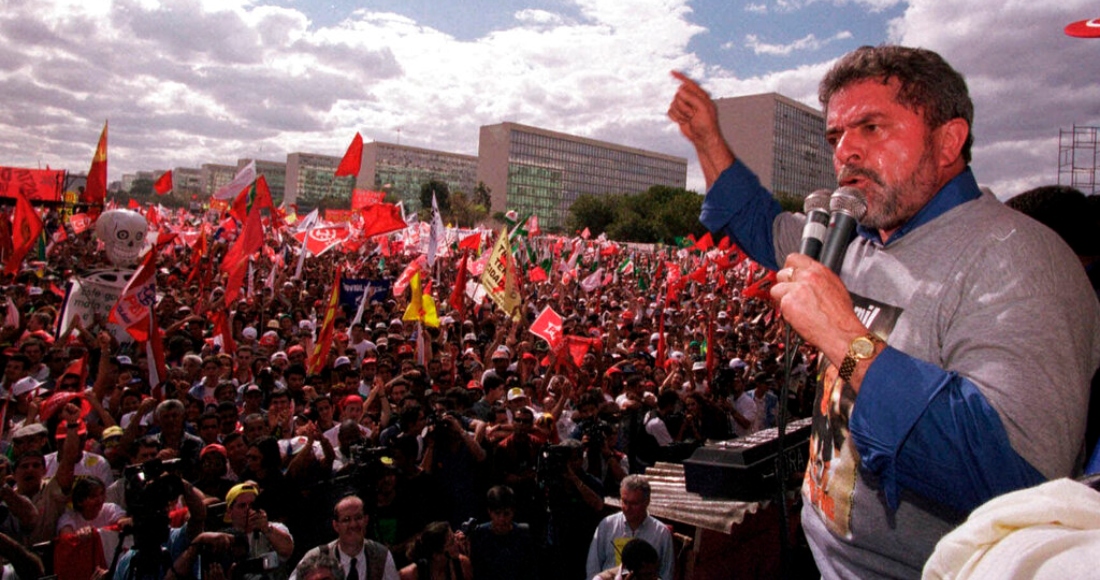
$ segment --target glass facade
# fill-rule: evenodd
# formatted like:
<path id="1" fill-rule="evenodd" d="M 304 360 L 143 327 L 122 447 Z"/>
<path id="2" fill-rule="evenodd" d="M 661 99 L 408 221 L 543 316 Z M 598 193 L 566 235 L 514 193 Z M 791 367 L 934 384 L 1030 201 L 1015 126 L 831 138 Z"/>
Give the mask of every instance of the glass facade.
<path id="1" fill-rule="evenodd" d="M 297 193 L 296 202 L 300 210 L 310 210 L 317 206 L 322 199 L 329 198 L 335 198 L 345 200 L 350 200 L 351 192 L 354 186 L 355 176 L 334 177 L 334 173 L 340 162 L 340 157 L 300 153 L 289 155 L 288 163 L 296 163 L 296 172 L 292 172 L 288 171 L 288 175 L 296 173 L 296 183 L 293 184 Z"/>
<path id="2" fill-rule="evenodd" d="M 399 201 L 403 201 L 406 214 L 420 210 L 420 191 L 423 184 L 433 180 L 446 182 L 451 192 L 459 191 L 472 194 L 477 184 L 477 158 L 475 157 L 381 143 L 373 143 L 367 146 L 377 146 L 377 152 L 374 170 L 374 189 L 392 194 Z"/>
<path id="3" fill-rule="evenodd" d="M 522 216 L 529 213 L 537 214 L 541 225 L 548 229 L 560 229 L 564 225 L 570 205 L 582 194 L 601 195 L 624 193 L 640 193 L 655 185 L 682 187 L 686 186 L 686 159 L 660 156 L 580 139 L 524 130 L 518 127 L 511 130 L 508 154 L 508 177 L 506 210 L 514 210 Z"/>
<path id="4" fill-rule="evenodd" d="M 825 139 L 825 123 L 822 115 L 809 112 L 776 98 L 774 124 L 775 139 L 774 162 L 772 169 L 772 191 L 777 194 L 787 194 L 801 197 L 820 188 L 835 189 L 836 183 L 832 163 L 831 149 Z"/>

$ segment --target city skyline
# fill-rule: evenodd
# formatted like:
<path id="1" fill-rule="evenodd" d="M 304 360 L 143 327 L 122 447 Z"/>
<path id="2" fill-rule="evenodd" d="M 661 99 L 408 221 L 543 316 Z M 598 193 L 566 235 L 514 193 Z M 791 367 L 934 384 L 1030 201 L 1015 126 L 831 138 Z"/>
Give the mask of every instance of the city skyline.
<path id="1" fill-rule="evenodd" d="M 664 114 L 676 86 L 668 71 L 683 70 L 718 98 L 774 91 L 816 108 L 816 83 L 835 58 L 860 45 L 893 42 L 936 49 L 967 77 L 976 106 L 974 169 L 978 179 L 1003 198 L 1026 188 L 1057 181 L 1058 131 L 1077 125 L 1100 125 L 1098 40 L 1069 38 L 1061 30 L 1072 21 L 1100 16 L 1090 2 L 1072 0 L 1052 6 L 1010 4 L 982 0 L 962 5 L 941 0 L 765 0 L 731 3 L 714 0 L 477 0 L 457 5 L 420 0 L 367 2 L 302 0 L 55 2 L 12 4 L 0 17 L 0 83 L 6 98 L 0 121 L 0 165 L 87 170 L 103 121 L 109 120 L 109 180 L 142 170 L 232 163 L 241 158 L 281 160 L 294 151 L 340 156 L 357 130 L 366 139 L 476 156 L 478 127 L 511 121 L 689 159 L 687 187 L 702 192 L 703 182 L 693 151 Z"/>

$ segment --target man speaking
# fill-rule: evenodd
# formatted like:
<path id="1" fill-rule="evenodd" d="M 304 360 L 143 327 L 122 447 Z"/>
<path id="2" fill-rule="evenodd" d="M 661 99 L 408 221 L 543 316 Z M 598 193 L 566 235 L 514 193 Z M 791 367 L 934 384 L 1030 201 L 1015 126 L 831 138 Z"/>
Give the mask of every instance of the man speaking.
<path id="1" fill-rule="evenodd" d="M 839 276 L 812 258 L 797 253 L 805 217 L 784 212 L 724 141 L 710 96 L 684 75 L 668 113 L 696 149 L 709 188 L 700 219 L 711 231 L 729 234 L 754 260 L 779 272 L 772 293 L 787 323 L 828 358 L 819 371 L 809 459 L 803 485 L 803 524 L 821 573 L 828 578 L 917 577 L 939 538 L 979 505 L 998 494 L 1075 474 L 1081 464 L 1089 382 L 1100 361 L 1100 308 L 1074 255 L 1053 232 L 1005 207 L 990 194 L 982 194 L 969 167 L 974 109 L 963 77 L 932 51 L 894 46 L 862 47 L 840 58 L 820 84 L 819 98 L 826 111 L 826 134 L 843 197 L 856 198 L 858 227 L 839 264 Z"/>

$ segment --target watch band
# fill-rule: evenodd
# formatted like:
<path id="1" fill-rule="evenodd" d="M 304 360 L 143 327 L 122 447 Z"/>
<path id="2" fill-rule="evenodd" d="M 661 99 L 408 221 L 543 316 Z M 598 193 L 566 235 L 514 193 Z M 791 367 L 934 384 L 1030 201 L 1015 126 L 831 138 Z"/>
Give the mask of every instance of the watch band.
<path id="1" fill-rule="evenodd" d="M 860 361 L 869 359 L 875 356 L 875 350 L 878 345 L 885 342 L 872 333 L 868 333 L 853 340 L 849 347 L 847 354 L 838 368 L 838 376 L 847 383 L 850 383 L 851 377 Z M 867 341 L 871 343 L 871 349 L 870 353 L 862 353 L 856 350 L 856 344 L 862 341 Z"/>

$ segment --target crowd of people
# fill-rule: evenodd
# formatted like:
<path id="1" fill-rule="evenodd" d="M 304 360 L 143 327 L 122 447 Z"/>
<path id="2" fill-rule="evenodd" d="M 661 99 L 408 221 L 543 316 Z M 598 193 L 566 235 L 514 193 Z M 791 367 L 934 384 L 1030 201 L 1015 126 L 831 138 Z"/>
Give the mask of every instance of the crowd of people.
<path id="1" fill-rule="evenodd" d="M 22 579 L 39 576 L 44 542 L 60 577 L 173 578 L 673 578 L 675 562 L 669 528 L 646 513 L 651 491 L 644 470 L 659 461 L 680 461 L 705 441 L 743 437 L 791 417 L 814 416 L 801 522 L 825 577 L 916 576 L 939 539 L 979 504 L 1002 493 L 1080 471 L 1089 383 L 1100 357 L 1098 305 L 1074 255 L 1053 233 L 1013 212 L 979 189 L 969 169 L 971 107 L 962 78 L 935 53 L 897 47 L 863 48 L 843 58 L 821 87 L 840 182 L 862 191 L 867 212 L 838 274 L 796 251 L 805 217 L 783 212 L 723 141 L 709 94 L 684 75 L 669 114 L 698 150 L 709 188 L 701 220 L 738 241 L 681 248 L 622 246 L 603 240 L 516 237 L 500 287 L 517 286 L 521 301 L 513 311 L 462 287 L 475 274 L 456 248 L 424 258 L 420 245 L 372 240 L 299 261 L 300 244 L 272 219 L 240 293 L 220 267 L 234 236 L 218 212 L 158 212 L 153 315 L 164 354 L 111 328 L 103 311 L 60 323 L 72 283 L 91 270 L 115 269 L 90 231 L 75 232 L 51 210 L 44 221 L 53 246 L 5 282 L 0 467 L 10 485 L 0 486 L 0 552 Z M 330 300 L 338 271 L 348 278 L 386 282 L 383 294 L 364 293 L 361 307 Z M 534 328 L 547 311 L 561 316 L 560 329 Z M 604 499 L 617 495 L 622 512 L 612 514 Z M 485 238 L 474 251 L 488 252 L 494 241 Z M 429 309 L 418 293 L 436 297 Z"/>
<path id="2" fill-rule="evenodd" d="M 580 247 L 572 281 L 557 268 L 547 282 L 522 282 L 522 307 L 511 317 L 488 299 L 456 311 L 447 298 L 463 262 L 455 251 L 421 274 L 434 281 L 439 327 L 403 318 L 412 293 L 373 295 L 360 313 L 352 304 L 336 308 L 328 356 L 318 363 L 318 345 L 337 266 L 350 278 L 395 281 L 420 255 L 418 251 L 390 252 L 374 246 L 305 259 L 299 277 L 292 266 L 297 246 L 271 228 L 242 296 L 228 305 L 218 265 L 233 236 L 223 240 L 214 227 L 224 218 L 214 213 L 160 212 L 161 232 L 211 230 L 207 254 L 177 238 L 157 256 L 155 316 L 163 333 L 165 375 L 151 385 L 151 359 L 143 343 L 117 340 L 104 313 L 72 318 L 71 329 L 57 337 L 67 281 L 93 270 L 114 268 L 90 230 L 53 243 L 45 263 L 30 263 L 3 288 L 8 307 L 3 341 L 4 444 L 22 501 L 4 499 L 13 514 L 2 531 L 25 545 L 96 534 L 103 568 L 114 568 L 119 578 L 139 567 L 180 575 L 200 567 L 230 576 L 233 561 L 273 578 L 287 578 L 315 547 L 354 531 L 388 550 L 383 572 L 426 566 L 454 566 L 452 577 L 514 577 L 514 565 L 547 578 L 583 576 L 592 537 L 621 481 L 658 461 L 682 459 L 706 440 L 727 439 L 776 425 L 785 336 L 766 295 L 741 296 L 769 274 L 748 261 L 732 263 L 737 248 L 621 248 L 605 241 L 568 240 L 559 262 Z M 584 355 L 550 344 L 529 331 L 532 323 L 546 307 L 562 315 L 562 335 L 582 339 Z M 794 353 L 790 410 L 798 415 L 814 355 L 805 346 Z M 163 543 L 171 560 L 142 560 L 138 529 L 150 521 L 165 526 Z M 686 282 L 669 294 L 667 273 L 697 270 L 709 254 L 727 267 L 710 267 L 710 283 Z M 589 292 L 578 281 L 599 265 L 609 270 L 629 260 L 636 268 Z M 184 483 L 167 503 L 136 498 L 162 479 Z M 180 510 L 190 514 L 185 531 L 167 535 L 170 523 L 181 524 Z M 225 515 L 205 518 L 192 503 L 214 510 Z M 506 537 L 513 516 L 524 532 Z M 68 227 L 50 214 L 46 229 Z M 550 248 L 546 238 L 525 243 Z M 725 291 L 711 293 L 718 276 Z M 172 518 L 150 518 L 167 510 Z"/>

